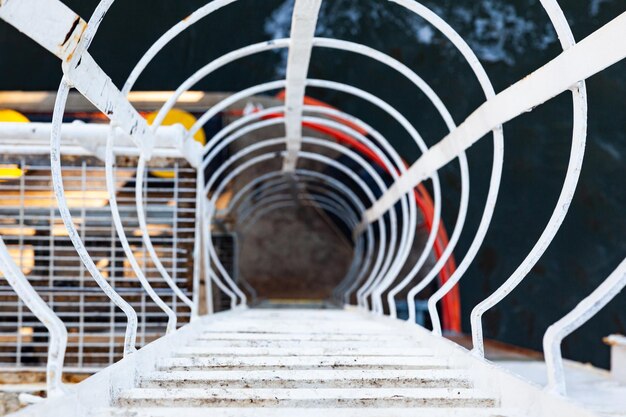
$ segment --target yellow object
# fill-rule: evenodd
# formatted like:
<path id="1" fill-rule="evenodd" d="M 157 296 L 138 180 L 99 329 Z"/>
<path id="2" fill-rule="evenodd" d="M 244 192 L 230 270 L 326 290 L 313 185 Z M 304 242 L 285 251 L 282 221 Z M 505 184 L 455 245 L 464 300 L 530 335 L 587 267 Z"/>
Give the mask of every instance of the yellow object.
<path id="1" fill-rule="evenodd" d="M 161 125 L 166 126 L 181 124 L 188 130 L 195 124 L 197 120 L 191 113 L 178 109 L 171 109 L 165 117 Z M 152 170 L 151 173 L 156 176 L 162 178 L 174 178 L 174 173 L 170 171 L 158 171 Z M 206 144 L 206 136 L 204 130 L 200 129 L 194 136 L 195 140 L 203 145 Z M 151 125 L 156 118 L 158 112 L 149 113 L 146 118 L 147 122 Z"/>
<path id="2" fill-rule="evenodd" d="M 0 167 L 0 181 L 5 180 L 19 179 L 23 174 L 23 170 L 16 165 L 12 165 L 2 164 Z"/>
<path id="3" fill-rule="evenodd" d="M 15 122 L 26 123 L 30 120 L 24 115 L 16 111 L 8 109 L 0 109 L 0 122 Z"/>
<path id="4" fill-rule="evenodd" d="M 7 165 L 0 165 L 0 181 L 18 179 L 24 174 L 24 170 L 20 169 L 18 165 L 12 164 Z M 0 122 L 26 123 L 30 122 L 28 118 L 22 114 L 16 111 L 8 109 L 0 109 Z"/>

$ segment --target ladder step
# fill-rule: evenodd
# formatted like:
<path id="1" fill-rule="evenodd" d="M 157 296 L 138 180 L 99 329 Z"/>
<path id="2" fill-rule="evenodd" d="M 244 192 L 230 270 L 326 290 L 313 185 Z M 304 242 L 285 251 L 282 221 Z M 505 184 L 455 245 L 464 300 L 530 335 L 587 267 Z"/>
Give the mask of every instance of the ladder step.
<path id="1" fill-rule="evenodd" d="M 213 333 L 222 333 L 229 330 L 234 333 L 256 333 L 268 335 L 269 334 L 299 334 L 308 331 L 309 334 L 322 336 L 329 335 L 340 335 L 344 336 L 361 335 L 372 335 L 378 337 L 391 338 L 395 337 L 394 333 L 384 328 L 372 328 L 371 325 L 356 326 L 352 328 L 348 325 L 333 324 L 323 325 L 311 323 L 287 324 L 283 323 L 271 325 L 263 323 L 256 325 L 240 323 L 234 326 L 229 326 L 225 323 L 220 323 L 220 326 L 214 325 L 203 331 L 203 336 Z"/>
<path id="2" fill-rule="evenodd" d="M 219 387 L 226 388 L 371 388 L 386 387 L 439 388 L 446 387 L 471 388 L 472 384 L 465 373 L 455 370 L 430 370 L 426 371 L 414 370 L 265 370 L 261 371 L 206 371 L 186 372 L 182 371 L 164 372 L 155 372 L 142 379 L 139 387 L 144 388 Z"/>
<path id="3" fill-rule="evenodd" d="M 497 408 L 455 408 L 451 409 L 433 408 L 360 408 L 308 408 L 304 409 L 298 408 L 263 408 L 249 407 L 243 408 L 229 407 L 225 408 L 219 407 L 212 408 L 208 411 L 202 408 L 184 408 L 178 407 L 160 408 L 144 407 L 146 408 L 108 409 L 99 411 L 88 417 L 318 417 L 322 416 L 327 417 L 520 417 L 518 413 L 512 410 L 505 410 Z"/>
<path id="4" fill-rule="evenodd" d="M 497 405 L 495 400 L 470 389 L 452 388 L 388 388 L 366 389 L 212 389 L 201 388 L 167 389 L 139 388 L 123 392 L 117 401 L 120 406 L 134 407 L 141 406 L 159 407 L 178 406 L 192 407 L 229 406 L 248 407 L 252 406 L 263 407 L 450 407 L 493 407 Z"/>
<path id="5" fill-rule="evenodd" d="M 447 358 L 439 357 L 409 356 L 398 357 L 390 356 L 353 356 L 331 357 L 327 356 L 283 357 L 247 356 L 249 357 L 213 357 L 191 358 L 168 358 L 157 361 L 157 371 L 181 371 L 208 370 L 218 368 L 243 368 L 247 370 L 272 368 L 287 369 L 327 369 L 348 368 L 371 369 L 436 369 L 447 368 L 449 364 Z"/>
<path id="6" fill-rule="evenodd" d="M 371 321 L 371 316 L 366 312 L 361 313 L 355 312 L 348 312 L 342 309 L 329 309 L 325 310 L 313 309 L 250 309 L 245 311 L 241 311 L 235 316 L 231 316 L 229 321 L 244 320 L 249 322 L 256 321 L 281 320 L 301 321 L 304 320 L 327 321 L 331 320 L 354 321 Z"/>
<path id="7" fill-rule="evenodd" d="M 302 321 L 298 320 L 293 321 L 288 319 L 251 321 L 238 319 L 237 321 L 232 320 L 212 323 L 205 329 L 204 334 L 216 332 L 220 333 L 227 332 L 237 333 L 242 332 L 248 333 L 283 334 L 305 333 L 321 335 L 334 334 L 342 335 L 365 334 L 369 334 L 381 336 L 386 334 L 390 337 L 395 337 L 393 330 L 382 324 L 372 321 L 356 321 L 334 320 L 323 321 L 309 320 Z"/>
<path id="8" fill-rule="evenodd" d="M 224 348 L 259 348 L 282 349 L 317 348 L 327 348 L 329 347 L 341 349 L 363 347 L 379 347 L 377 348 L 390 347 L 412 349 L 418 348 L 422 346 L 420 342 L 409 340 L 375 340 L 370 336 L 369 340 L 317 340 L 295 339 L 291 340 L 267 339 L 210 339 L 200 338 L 192 342 L 191 346 L 203 346 L 215 348 L 219 347 Z"/>
<path id="9" fill-rule="evenodd" d="M 290 342 L 302 342 L 306 341 L 315 342 L 376 342 L 378 343 L 383 342 L 418 343 L 419 341 L 416 337 L 412 336 L 395 335 L 394 337 L 384 337 L 377 334 L 366 333 L 334 334 L 313 334 L 309 332 L 275 333 L 242 332 L 226 331 L 222 332 L 214 331 L 206 331 L 196 340 L 203 341 L 248 341 L 277 342 L 281 341 Z"/>
<path id="10" fill-rule="evenodd" d="M 183 357 L 230 356 L 237 356 L 241 357 L 256 356 L 276 357 L 285 356 L 298 356 L 302 357 L 311 356 L 407 356 L 434 356 L 434 352 L 432 349 L 418 348 L 394 347 L 349 347 L 345 348 L 329 347 L 314 347 L 282 348 L 244 347 L 197 347 L 193 346 L 178 349 L 173 355 Z"/>

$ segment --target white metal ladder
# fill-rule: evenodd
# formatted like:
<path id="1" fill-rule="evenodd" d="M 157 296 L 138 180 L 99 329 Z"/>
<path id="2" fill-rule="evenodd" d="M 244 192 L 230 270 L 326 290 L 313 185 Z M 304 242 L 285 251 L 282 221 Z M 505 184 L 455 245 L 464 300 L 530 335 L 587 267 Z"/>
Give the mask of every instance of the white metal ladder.
<path id="1" fill-rule="evenodd" d="M 203 414 L 248 415 L 307 413 L 370 415 L 492 415 L 575 416 L 592 415 L 573 398 L 567 398 L 561 341 L 593 316 L 626 286 L 626 260 L 573 310 L 549 328 L 544 337 L 547 391 L 521 380 L 485 360 L 481 318 L 520 284 L 548 247 L 567 214 L 581 172 L 586 136 L 587 107 L 585 79 L 626 58 L 626 12 L 577 43 L 557 0 L 540 0 L 564 50 L 555 58 L 497 95 L 480 61 L 459 34 L 438 15 L 414 0 L 392 0 L 388 4 L 419 16 L 443 34 L 466 60 L 484 92 L 485 102 L 456 126 L 442 100 L 421 77 L 401 62 L 367 46 L 341 40 L 313 37 L 322 0 L 295 0 L 290 38 L 263 41 L 229 52 L 190 75 L 167 100 L 150 126 L 127 98 L 140 74 L 169 42 L 202 19 L 237 0 L 212 0 L 166 31 L 140 59 L 122 88 L 116 87 L 88 50 L 113 0 L 101 0 L 88 22 L 57 0 L 0 0 L 0 16 L 60 59 L 63 71 L 51 123 L 43 126 L 0 124 L 0 136 L 32 140 L 49 139 L 52 188 L 68 235 L 82 264 L 127 320 L 123 359 L 74 387 L 65 386 L 61 380 L 68 337 L 64 323 L 34 290 L 0 238 L 0 270 L 22 301 L 49 331 L 48 374 L 48 400 L 23 411 L 22 416 L 149 415 Z M 338 305 L 357 304 L 337 311 L 247 310 L 247 295 L 234 281 L 216 255 L 212 237 L 217 201 L 234 179 L 251 166 L 278 156 L 284 160 L 281 169 L 263 180 L 310 178 L 324 186 L 313 202 L 338 216 L 353 232 L 355 255 L 349 272 L 332 296 Z M 480 249 L 494 213 L 502 171 L 504 140 L 502 124 L 569 90 L 573 101 L 572 149 L 564 183 L 552 215 L 530 252 L 506 281 L 471 311 L 472 352 L 443 339 L 437 304 L 464 275 Z M 65 193 L 61 156 L 69 144 L 84 148 L 105 162 L 110 210 L 126 257 L 143 289 L 168 317 L 167 334 L 137 352 L 137 315 L 132 305 L 104 278 L 77 229 Z M 146 226 L 143 182 L 150 159 L 164 149 L 186 158 L 197 174 L 193 285 L 191 298 L 180 290 L 159 259 Z M 450 130 L 439 142 L 429 148 L 409 120 L 379 97 L 348 84 L 309 78 L 308 69 L 313 47 L 356 53 L 382 64 L 406 78 L 428 98 Z M 462 231 L 468 206 L 469 174 L 464 152 L 491 132 L 494 143 L 492 174 L 482 216 L 471 245 L 452 277 L 427 301 L 434 332 L 396 319 L 396 295 L 407 289 L 410 314 L 417 294 L 429 285 L 452 253 Z M 161 126 L 164 118 L 184 93 L 213 72 L 244 57 L 281 48 L 289 51 L 285 79 L 260 84 L 232 94 L 206 111 L 192 128 Z M 192 323 L 177 329 L 177 316 L 152 288 L 129 246 L 117 205 L 112 170 L 120 147 L 138 156 L 135 201 L 142 241 L 165 283 L 190 310 Z M 303 103 L 307 86 L 337 91 L 365 100 L 393 118 L 412 139 L 422 156 L 409 168 L 389 141 L 368 123 L 338 110 Z M 463 185 L 457 223 L 442 256 L 419 283 L 414 279 L 432 249 L 441 211 L 441 190 L 437 171 L 458 157 Z M 286 104 L 245 115 L 200 145 L 192 138 L 207 121 L 235 103 L 258 94 L 285 88 Z M 413 189 L 423 181 L 432 181 L 435 205 L 432 229 L 419 259 L 406 276 L 400 276 L 415 240 L 417 217 Z M 394 180 L 389 187 L 364 156 L 327 138 L 307 137 L 302 133 L 302 123 L 311 121 L 343 131 L 372 153 Z M 62 124 L 69 90 L 76 89 L 111 120 L 109 126 Z M 224 148 L 246 134 L 274 124 L 284 125 L 285 135 L 253 143 L 236 153 L 205 179 L 205 169 Z M 205 282 L 207 310 L 212 314 L 213 285 L 230 298 L 232 311 L 200 317 L 200 279 Z M 297 167 L 299 159 L 316 161 L 341 172 L 364 197 L 360 198 L 344 183 L 321 172 L 308 172 Z M 373 184 L 368 184 L 345 164 L 316 151 L 319 147 L 347 157 L 370 175 Z M 609 388 L 607 398 L 624 398 L 622 391 Z M 275 210 L 283 206 L 276 204 L 248 210 Z"/>

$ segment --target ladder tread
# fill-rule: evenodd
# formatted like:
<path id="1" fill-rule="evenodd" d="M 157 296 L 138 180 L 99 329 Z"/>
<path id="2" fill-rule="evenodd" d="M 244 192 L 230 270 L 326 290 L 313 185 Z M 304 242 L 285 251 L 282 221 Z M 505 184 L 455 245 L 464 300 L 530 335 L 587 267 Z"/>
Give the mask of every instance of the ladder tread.
<path id="1" fill-rule="evenodd" d="M 519 417 L 523 415 L 515 410 L 509 410 L 498 408 L 472 408 L 460 407 L 452 409 L 444 408 L 400 408 L 396 407 L 382 408 L 357 408 L 353 407 L 337 408 L 299 408 L 235 407 L 213 407 L 209 408 L 177 407 L 162 408 L 156 407 L 148 407 L 134 408 L 112 408 L 99 411 L 87 417 L 221 417 L 318 417 L 322 415 L 326 417 Z"/>
<path id="2" fill-rule="evenodd" d="M 300 388 L 305 387 L 318 388 L 331 387 L 335 388 L 348 387 L 430 387 L 448 387 L 471 388 L 471 382 L 466 373 L 455 370 L 366 370 L 360 369 L 330 370 L 307 369 L 309 370 L 259 370 L 243 371 L 239 370 L 219 371 L 197 371 L 193 372 L 177 371 L 151 373 L 141 380 L 140 386 L 144 388 L 169 387 L 226 386 L 234 388 L 241 387 L 267 387 Z"/>
<path id="3" fill-rule="evenodd" d="M 394 356 L 398 357 L 407 356 L 434 356 L 435 352 L 432 349 L 396 346 L 388 347 L 374 347 L 370 346 L 358 347 L 335 347 L 331 346 L 317 347 L 302 346 L 285 348 L 277 347 L 221 347 L 199 346 L 190 346 L 178 349 L 174 352 L 175 356 L 192 357 L 202 357 L 209 356 L 213 357 L 224 356 L 264 356 L 268 357 L 273 356 L 346 356 L 359 355 L 368 356 Z"/>
<path id="4" fill-rule="evenodd" d="M 347 407 L 351 406 L 362 407 L 387 407 L 391 406 L 408 407 L 430 406 L 435 407 L 496 407 L 496 400 L 474 389 L 458 388 L 399 388 L 366 388 L 344 389 L 335 388 L 297 389 L 254 388 L 244 389 L 220 388 L 179 388 L 169 389 L 147 388 L 136 388 L 123 392 L 118 399 L 118 403 L 123 406 L 153 405 L 166 407 L 179 405 L 192 406 L 232 405 L 281 407 L 282 406 L 305 407 Z"/>
<path id="5" fill-rule="evenodd" d="M 353 355 L 340 357 L 324 356 L 308 356 L 304 357 L 292 356 L 281 357 L 277 356 L 205 357 L 167 358 L 157 361 L 157 370 L 182 370 L 187 371 L 220 368 L 246 368 L 250 369 L 267 368 L 285 368 L 289 369 L 344 368 L 397 369 L 434 369 L 447 368 L 449 364 L 448 358 L 416 356 L 365 356 Z"/>

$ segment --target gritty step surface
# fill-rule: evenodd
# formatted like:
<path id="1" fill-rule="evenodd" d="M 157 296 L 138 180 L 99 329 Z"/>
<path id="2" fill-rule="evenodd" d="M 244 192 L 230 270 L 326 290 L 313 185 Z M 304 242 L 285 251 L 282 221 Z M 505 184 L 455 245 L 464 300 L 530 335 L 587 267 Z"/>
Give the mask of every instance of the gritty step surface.
<path id="1" fill-rule="evenodd" d="M 413 370 L 366 370 L 362 369 L 334 370 L 297 370 L 227 371 L 199 371 L 191 372 L 177 371 L 152 373 L 142 380 L 140 386 L 144 388 L 217 387 L 244 388 L 349 388 L 406 387 L 419 388 L 448 387 L 471 388 L 472 384 L 465 373 L 454 370 L 431 370 L 427 371 Z"/>
<path id="2" fill-rule="evenodd" d="M 279 342 L 320 342 L 325 343 L 329 342 L 346 343 L 371 342 L 379 342 L 384 341 L 396 343 L 411 342 L 419 344 L 420 340 L 414 336 L 397 334 L 390 338 L 388 334 L 356 333 L 347 333 L 331 334 L 325 333 L 319 334 L 307 332 L 274 333 L 268 332 L 260 333 L 256 332 L 234 331 L 204 331 L 197 340 L 202 341 L 257 341 L 270 342 L 274 341 Z"/>
<path id="3" fill-rule="evenodd" d="M 395 348 L 413 349 L 424 348 L 422 344 L 415 340 L 395 340 L 388 338 L 374 338 L 370 336 L 368 339 L 354 340 L 341 340 L 326 338 L 317 340 L 313 339 L 269 339 L 265 338 L 251 339 L 213 338 L 204 338 L 196 340 L 190 347 L 231 348 L 258 348 L 281 349 L 299 349 L 304 347 L 313 348 L 354 349 L 365 348 L 369 347 L 382 348 L 390 347 Z"/>
<path id="4" fill-rule="evenodd" d="M 269 334 L 299 334 L 306 333 L 310 335 L 341 335 L 345 337 L 361 335 L 386 335 L 390 336 L 394 335 L 394 329 L 391 329 L 381 323 L 362 320 L 347 320 L 339 319 L 317 320 L 306 317 L 300 319 L 286 318 L 281 319 L 271 318 L 258 318 L 244 319 L 239 317 L 231 322 L 226 322 L 216 323 L 203 333 L 209 336 L 213 333 L 233 332 L 233 331 L 246 333 Z"/>
<path id="5" fill-rule="evenodd" d="M 187 407 L 183 408 L 177 407 L 162 408 L 158 407 L 147 407 L 135 408 L 129 407 L 127 408 L 113 408 L 99 411 L 87 417 L 221 417 L 352 417 L 519 417 L 523 416 L 514 410 L 504 410 L 496 408 L 481 409 L 460 407 L 454 408 L 398 408 L 394 407 L 384 408 L 368 408 L 356 407 L 334 408 L 292 408 L 286 407 L 280 408 L 258 407 L 221 407 L 201 408 Z"/>
<path id="6" fill-rule="evenodd" d="M 102 416 L 137 417 L 255 416 L 356 417 L 431 417 L 456 416 L 460 417 L 515 416 L 499 409 L 497 397 L 475 388 L 472 372 L 454 366 L 449 358 L 428 347 L 415 332 L 405 333 L 401 328 L 356 312 L 332 311 L 247 310 L 203 327 L 196 337 L 166 356 L 158 358 L 151 368 L 141 375 L 135 388 L 126 390 L 117 396 L 113 409 L 100 410 Z"/>
<path id="7" fill-rule="evenodd" d="M 448 367 L 448 359 L 440 357 L 408 356 L 397 357 L 365 356 L 352 355 L 352 356 L 331 357 L 327 356 L 306 356 L 302 357 L 294 356 L 282 357 L 270 356 L 220 357 L 167 358 L 157 362 L 157 369 L 163 371 L 177 370 L 184 371 L 204 370 L 220 368 L 225 369 L 265 369 L 269 368 L 276 369 L 327 369 L 348 368 L 371 369 L 439 369 Z"/>
<path id="8" fill-rule="evenodd" d="M 287 348 L 277 347 L 224 347 L 202 346 L 192 346 L 179 349 L 174 353 L 175 356 L 184 357 L 213 357 L 236 356 L 240 357 L 257 356 L 273 357 L 290 356 L 358 356 L 435 356 L 434 351 L 430 349 L 407 346 L 382 347 L 370 346 L 337 347 L 333 346 L 312 347 L 304 344 L 300 346 Z"/>
<path id="9" fill-rule="evenodd" d="M 401 388 L 309 389 L 283 389 L 187 388 L 165 389 L 140 388 L 127 391 L 118 399 L 120 406 L 194 406 L 198 407 L 209 406 L 236 406 L 241 407 L 252 406 L 289 407 L 349 407 L 357 406 L 364 407 L 492 407 L 496 405 L 495 400 L 472 389 L 458 388 Z"/>

